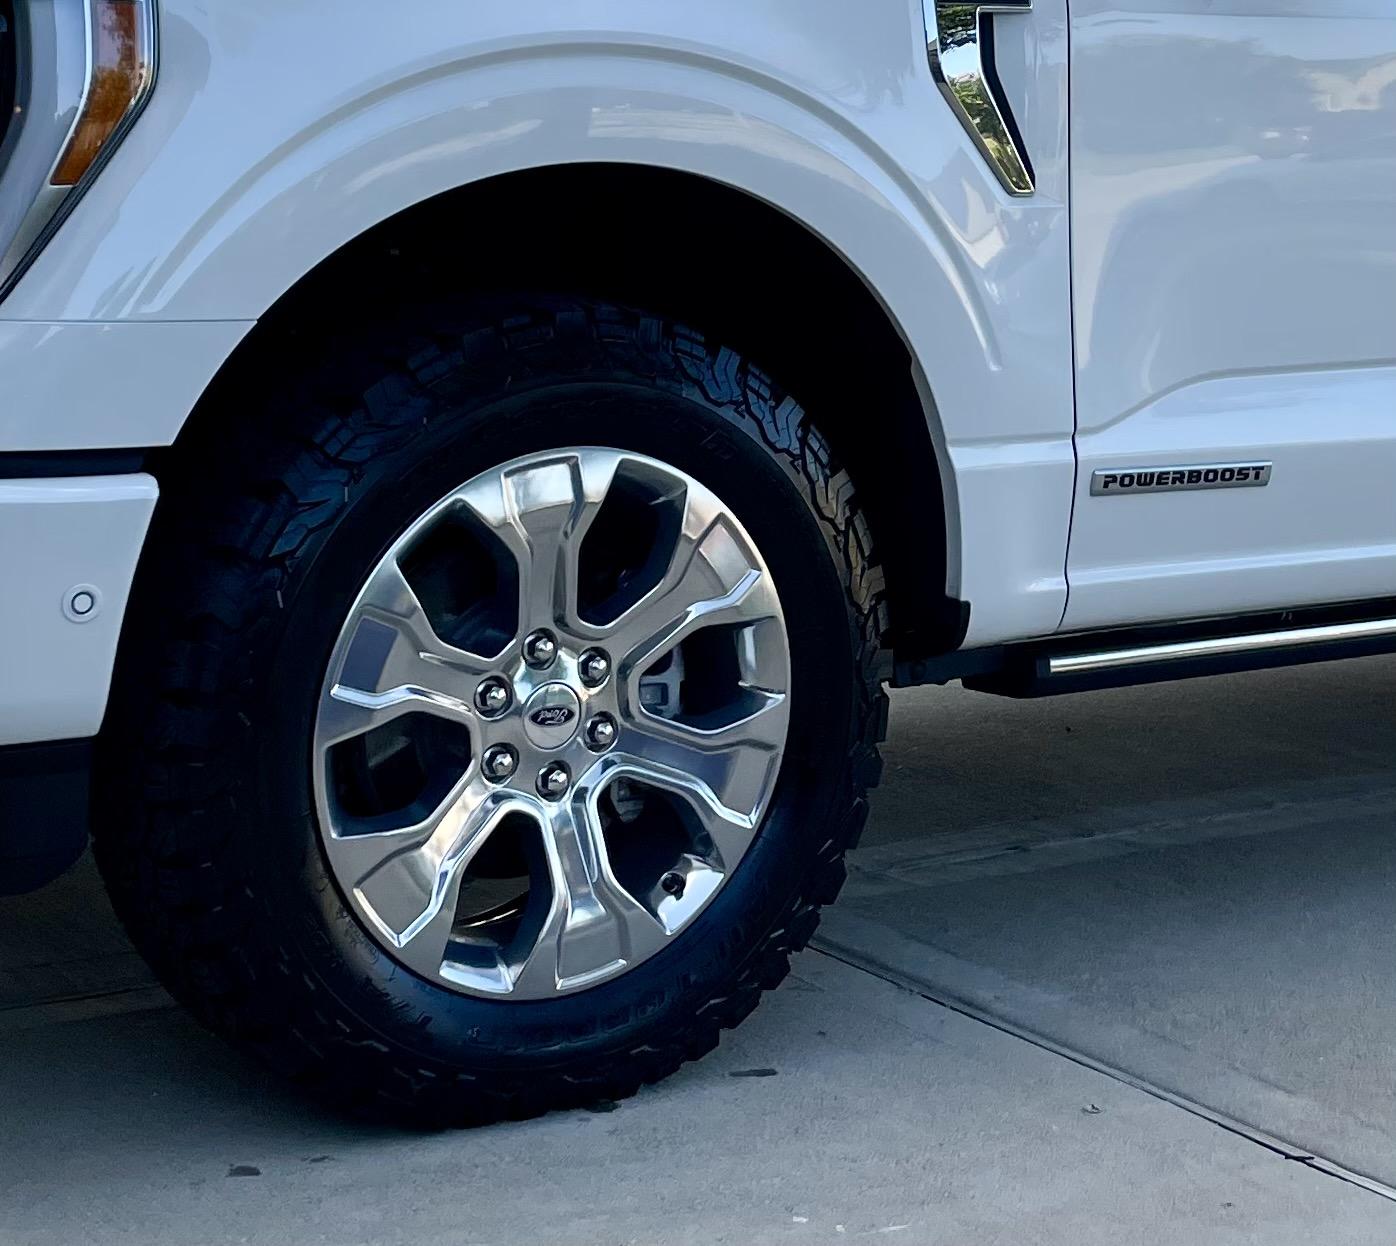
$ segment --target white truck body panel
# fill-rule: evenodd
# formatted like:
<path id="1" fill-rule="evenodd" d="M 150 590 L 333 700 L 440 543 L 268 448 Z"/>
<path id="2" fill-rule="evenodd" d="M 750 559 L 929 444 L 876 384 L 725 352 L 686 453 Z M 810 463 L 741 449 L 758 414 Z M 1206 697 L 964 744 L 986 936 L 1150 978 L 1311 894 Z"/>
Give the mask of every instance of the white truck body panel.
<path id="1" fill-rule="evenodd" d="M 1195 0 L 1072 0 L 1072 207 L 1079 470 L 1068 573 L 1067 627 L 1084 628 L 1386 595 L 1396 592 L 1396 188 L 1396 7 L 1376 0 L 1275 1 L 1237 6 Z M 1095 469 L 1273 460 L 1268 488 L 1114 498 L 1089 496 Z"/>
<path id="2" fill-rule="evenodd" d="M 0 481 L 0 667 L 0 744 L 75 738 L 94 734 L 100 727 L 128 593 L 158 491 L 151 475 L 137 475 Z M 91 605 L 80 614 L 65 608 L 75 590 L 87 594 Z"/>
<path id="3" fill-rule="evenodd" d="M 851 6 L 838 0 L 733 0 L 689 7 L 617 2 L 462 5 L 438 0 L 416 6 L 412 20 L 385 20 L 381 4 L 346 0 L 328 9 L 263 1 L 230 7 L 171 0 L 161 6 L 161 76 L 148 108 L 51 245 L 0 308 L 0 319 L 47 321 L 253 321 L 313 265 L 374 224 L 439 192 L 513 170 L 580 161 L 628 162 L 689 171 L 740 188 L 798 219 L 848 259 L 890 311 L 935 396 L 934 440 L 945 450 L 958 546 L 951 551 L 951 593 L 973 601 L 971 644 L 1053 631 L 1066 604 L 1064 561 L 1073 480 L 1064 0 L 1041 0 L 1031 19 L 1003 23 L 1000 59 L 1010 90 L 1025 103 L 1039 192 L 1026 200 L 1007 196 L 936 88 L 927 65 L 923 9 L 913 0 Z M 164 411 L 130 415 L 164 441 L 187 413 L 181 399 Z"/>
<path id="4" fill-rule="evenodd" d="M 218 369 L 255 321 L 16 321 L 0 318 L 0 377 L 4 378 L 3 407 L 0 411 L 0 454 L 153 447 L 170 444 Z"/>
<path id="5" fill-rule="evenodd" d="M 1009 196 L 948 106 L 926 63 L 926 14 L 919 0 L 728 0 L 678 7 L 633 0 L 544 0 L 528 6 L 421 0 L 406 19 L 365 0 L 322 5 L 253 0 L 234 6 L 163 0 L 158 83 L 148 106 L 54 239 L 0 307 L 0 453 L 167 445 L 247 329 L 309 270 L 366 229 L 429 197 L 516 170 L 579 162 L 616 162 L 683 170 L 742 190 L 798 220 L 846 259 L 882 302 L 911 351 L 949 510 L 946 593 L 972 603 L 967 647 L 1107 625 L 1391 594 L 1396 585 L 1396 116 L 1396 18 L 1383 0 L 1270 0 L 1220 14 L 1209 0 L 1070 0 L 1046 0 L 994 19 L 997 73 L 1036 173 L 1033 195 Z M 7 595 L 0 632 L 25 644 L 22 680 L 0 700 L 12 740 L 96 730 L 113 652 L 101 629 L 71 627 L 50 645 L 25 593 Z M 17 535 L 64 552 L 74 539 L 67 519 L 46 539 L 37 529 L 57 516 L 111 518 L 107 607 L 124 600 L 154 486 L 143 476 L 128 483 L 146 502 L 95 498 L 11 518 L 0 552 L 0 584 L 22 583 L 35 562 Z M 1211 462 L 1232 457 L 1275 461 L 1268 488 L 1113 499 L 1089 495 L 1093 469 Z M 66 662 L 59 709 L 35 709 L 30 670 Z M 28 481 L 6 503 L 25 506 Z"/>

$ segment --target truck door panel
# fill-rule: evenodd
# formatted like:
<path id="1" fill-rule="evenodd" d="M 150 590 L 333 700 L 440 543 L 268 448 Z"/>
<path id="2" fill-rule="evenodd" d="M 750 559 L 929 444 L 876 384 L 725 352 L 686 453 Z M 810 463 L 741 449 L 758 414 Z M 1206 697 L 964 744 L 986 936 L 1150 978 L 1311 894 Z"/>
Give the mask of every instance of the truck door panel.
<path id="1" fill-rule="evenodd" d="M 1074 314 L 1078 465 L 1064 627 L 1080 628 L 1396 594 L 1396 148 L 1396 7 L 1387 0 L 1137 0 L 1071 0 L 1071 132 Z M 1274 463 L 1266 487 L 1092 495 L 1093 472 L 1254 461 Z"/>

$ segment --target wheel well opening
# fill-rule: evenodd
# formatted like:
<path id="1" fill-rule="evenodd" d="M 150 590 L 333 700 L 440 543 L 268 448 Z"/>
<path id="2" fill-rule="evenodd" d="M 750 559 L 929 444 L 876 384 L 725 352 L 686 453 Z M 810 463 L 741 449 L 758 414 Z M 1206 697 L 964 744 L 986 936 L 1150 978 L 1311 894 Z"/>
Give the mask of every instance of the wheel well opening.
<path id="1" fill-rule="evenodd" d="M 254 370 L 264 376 L 288 343 L 306 335 L 330 335 L 371 304 L 375 313 L 431 292 L 499 293 L 513 289 L 585 294 L 639 307 L 686 323 L 752 359 L 806 407 L 857 486 L 888 582 L 893 647 L 920 655 L 954 649 L 964 633 L 964 606 L 946 595 L 946 511 L 937 462 L 906 346 L 884 308 L 848 263 L 824 241 L 781 211 L 736 189 L 696 175 L 642 166 L 575 164 L 512 173 L 447 192 L 388 219 L 326 258 L 271 308 L 221 371 L 218 387 Z M 221 441 L 216 429 L 200 428 L 200 413 L 223 404 L 203 403 L 175 446 L 199 445 L 206 454 Z"/>

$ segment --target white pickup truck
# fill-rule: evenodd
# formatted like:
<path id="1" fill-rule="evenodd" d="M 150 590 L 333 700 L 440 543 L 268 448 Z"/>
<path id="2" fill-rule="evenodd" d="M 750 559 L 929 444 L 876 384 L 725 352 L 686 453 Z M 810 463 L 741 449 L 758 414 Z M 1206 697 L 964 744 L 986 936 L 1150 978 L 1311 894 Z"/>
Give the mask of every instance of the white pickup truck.
<path id="1" fill-rule="evenodd" d="M 948 682 L 1023 697 L 1396 650 L 1396 9 L 1391 0 L 715 0 L 686 4 L 633 0 L 0 0 L 0 884 L 11 892 L 55 876 L 92 841 L 117 912 L 168 988 L 206 1023 L 337 1102 L 413 1121 L 480 1121 L 627 1094 L 710 1049 L 782 976 L 840 886 L 877 780 L 888 683 Z"/>

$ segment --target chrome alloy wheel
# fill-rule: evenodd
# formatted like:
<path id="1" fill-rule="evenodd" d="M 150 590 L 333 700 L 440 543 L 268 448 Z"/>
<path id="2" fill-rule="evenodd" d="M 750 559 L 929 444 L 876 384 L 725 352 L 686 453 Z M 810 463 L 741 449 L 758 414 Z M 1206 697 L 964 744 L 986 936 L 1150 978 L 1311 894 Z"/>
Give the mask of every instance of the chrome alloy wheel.
<path id="1" fill-rule="evenodd" d="M 369 931 L 391 956 L 426 978 L 469 994 L 516 999 L 544 999 L 611 979 L 660 950 L 702 911 L 737 866 L 761 823 L 779 771 L 789 720 L 789 642 L 774 583 L 750 536 L 717 496 L 687 474 L 651 458 L 604 448 L 575 448 L 523 457 L 471 479 L 421 515 L 375 566 L 349 612 L 332 653 L 314 727 L 314 785 L 321 836 L 334 877 Z"/>

